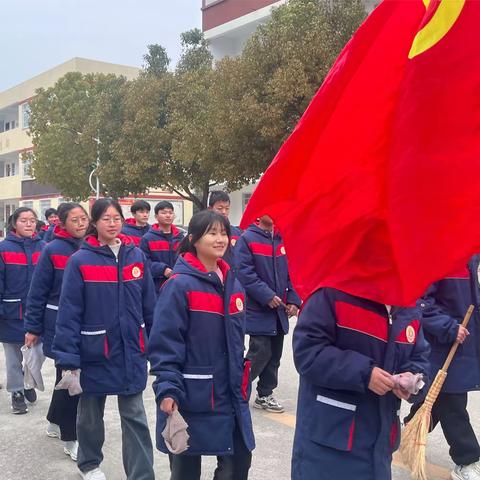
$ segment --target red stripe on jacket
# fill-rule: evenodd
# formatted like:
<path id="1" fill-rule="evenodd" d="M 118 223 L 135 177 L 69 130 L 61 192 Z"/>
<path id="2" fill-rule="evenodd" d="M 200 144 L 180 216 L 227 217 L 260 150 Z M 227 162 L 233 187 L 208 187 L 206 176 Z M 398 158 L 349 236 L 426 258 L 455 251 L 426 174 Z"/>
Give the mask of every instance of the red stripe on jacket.
<path id="1" fill-rule="evenodd" d="M 2 259 L 5 264 L 16 265 L 28 265 L 27 256 L 25 253 L 17 252 L 2 252 L 1 255 Z"/>
<path id="2" fill-rule="evenodd" d="M 142 279 L 144 274 L 144 264 L 139 262 L 132 264 L 123 267 L 122 272 L 122 276 L 124 281 L 129 281 Z"/>
<path id="3" fill-rule="evenodd" d="M 252 242 L 248 244 L 248 245 L 251 251 L 254 255 L 269 256 L 273 256 L 273 246 L 269 244 L 265 244 L 256 242 Z"/>
<path id="4" fill-rule="evenodd" d="M 357 306 L 341 301 L 336 301 L 335 305 L 337 320 L 337 326 L 343 328 L 358 332 L 375 338 L 382 341 L 387 342 L 388 338 L 388 320 L 381 315 Z"/>
<path id="5" fill-rule="evenodd" d="M 170 249 L 170 244 L 168 241 L 162 240 L 158 240 L 156 241 L 150 241 L 149 240 L 148 245 L 151 251 L 169 251 Z"/>
<path id="6" fill-rule="evenodd" d="M 41 252 L 34 252 L 32 255 L 32 261 L 33 265 L 37 265 L 38 261 L 40 257 Z"/>
<path id="7" fill-rule="evenodd" d="M 118 282 L 118 271 L 117 267 L 113 266 L 87 265 L 81 265 L 80 269 L 84 282 L 107 282 L 114 283 Z"/>
<path id="8" fill-rule="evenodd" d="M 50 257 L 53 265 L 55 269 L 64 270 L 70 257 L 65 255 L 51 255 Z"/>
<path id="9" fill-rule="evenodd" d="M 221 296 L 216 294 L 204 292 L 195 291 L 191 291 L 187 293 L 189 308 L 191 311 L 195 311 L 218 314 L 223 315 L 224 313 L 223 300 Z"/>

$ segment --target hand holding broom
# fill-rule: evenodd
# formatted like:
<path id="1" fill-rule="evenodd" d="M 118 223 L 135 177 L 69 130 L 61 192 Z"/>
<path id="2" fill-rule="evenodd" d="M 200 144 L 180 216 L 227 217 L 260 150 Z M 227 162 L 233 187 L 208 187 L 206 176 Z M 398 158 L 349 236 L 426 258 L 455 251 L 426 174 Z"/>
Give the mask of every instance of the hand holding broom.
<path id="1" fill-rule="evenodd" d="M 451 363 L 459 345 L 464 341 L 468 332 L 466 328 L 474 309 L 474 305 L 470 305 L 460 327 L 458 332 L 463 334 L 458 335 L 456 341 L 452 346 L 443 367 L 439 370 L 434 381 L 431 386 L 423 404 L 416 413 L 412 420 L 409 421 L 403 432 L 400 447 L 400 451 L 404 462 L 411 470 L 412 478 L 416 480 L 427 480 L 425 465 L 426 465 L 426 443 L 431 420 L 431 414 L 432 408 L 442 388 L 446 378 L 448 369 Z"/>

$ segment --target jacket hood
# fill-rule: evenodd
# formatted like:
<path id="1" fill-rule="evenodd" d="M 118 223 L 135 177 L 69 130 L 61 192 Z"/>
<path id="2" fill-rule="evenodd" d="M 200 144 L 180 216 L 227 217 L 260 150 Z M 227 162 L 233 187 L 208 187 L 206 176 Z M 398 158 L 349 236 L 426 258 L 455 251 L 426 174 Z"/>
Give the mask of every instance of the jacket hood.
<path id="1" fill-rule="evenodd" d="M 31 238 L 27 237 L 22 237 L 16 234 L 15 231 L 9 231 L 5 239 L 8 240 L 15 242 L 19 244 L 23 244 L 31 242 L 38 242 L 43 241 L 37 236 L 36 232 Z"/>
<path id="2" fill-rule="evenodd" d="M 109 256 L 115 256 L 111 250 L 108 245 L 103 245 L 99 242 L 98 238 L 94 235 L 88 235 L 85 239 L 80 248 L 88 250 Z M 121 241 L 122 245 L 128 248 L 135 248 L 134 242 L 133 242 L 128 235 L 120 234 L 116 237 Z"/>
<path id="3" fill-rule="evenodd" d="M 54 228 L 53 234 L 53 238 L 55 239 L 64 240 L 77 246 L 81 245 L 82 239 L 74 237 L 70 234 L 63 228 L 58 225 Z"/>
<path id="4" fill-rule="evenodd" d="M 174 274 L 189 274 L 213 283 L 217 283 L 216 278 L 219 277 L 211 278 L 210 273 L 196 256 L 190 253 L 186 253 L 179 256 L 173 270 Z M 226 278 L 230 267 L 222 258 L 216 261 L 218 266 L 222 272 L 224 279 Z"/>
<path id="5" fill-rule="evenodd" d="M 159 225 L 157 224 L 153 224 L 155 225 L 152 225 L 149 231 L 160 236 L 165 236 L 166 234 L 161 230 Z M 174 237 L 178 236 L 181 232 L 176 226 L 172 224 L 171 227 L 172 236 Z"/>

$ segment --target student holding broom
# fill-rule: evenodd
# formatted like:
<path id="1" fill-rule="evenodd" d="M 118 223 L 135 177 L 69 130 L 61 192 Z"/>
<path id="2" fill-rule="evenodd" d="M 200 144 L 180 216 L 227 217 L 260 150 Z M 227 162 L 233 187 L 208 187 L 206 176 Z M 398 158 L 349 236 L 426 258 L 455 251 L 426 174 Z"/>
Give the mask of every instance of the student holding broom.
<path id="1" fill-rule="evenodd" d="M 400 433 L 399 411 L 401 399 L 410 399 L 410 393 L 402 387 L 398 375 L 418 379 L 414 374 L 426 374 L 428 370 L 428 345 L 424 338 L 420 323 L 420 309 L 393 307 L 351 295 L 333 288 L 321 288 L 311 295 L 304 305 L 294 332 L 293 343 L 295 365 L 300 375 L 300 380 L 296 428 L 292 461 L 292 480 L 324 480 L 354 478 L 358 480 L 391 480 L 392 453 L 398 448 Z"/>
<path id="2" fill-rule="evenodd" d="M 470 422 L 467 410 L 467 392 L 480 389 L 480 363 L 478 337 L 480 319 L 478 307 L 480 295 L 478 272 L 480 256 L 476 255 L 463 270 L 432 285 L 420 303 L 423 313 L 422 323 L 426 338 L 431 345 L 431 379 L 435 376 L 445 360 L 452 345 L 456 340 L 461 343 L 449 368 L 447 377 L 438 398 L 433 405 L 431 431 L 440 422 L 444 434 L 450 448 L 449 453 L 456 466 L 451 474 L 452 480 L 480 480 L 480 447 Z M 460 325 L 464 315 L 471 303 L 476 307 L 467 328 Z M 422 404 L 415 404 L 405 421 L 408 423 Z"/>

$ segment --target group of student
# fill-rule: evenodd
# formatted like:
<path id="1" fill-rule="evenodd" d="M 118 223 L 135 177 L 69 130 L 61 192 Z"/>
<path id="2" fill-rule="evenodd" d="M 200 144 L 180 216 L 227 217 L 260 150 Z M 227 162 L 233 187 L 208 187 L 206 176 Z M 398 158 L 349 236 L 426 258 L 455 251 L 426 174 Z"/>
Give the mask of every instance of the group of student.
<path id="1" fill-rule="evenodd" d="M 9 234 L 0 244 L 0 340 L 3 344 L 13 414 L 23 414 L 36 399 L 35 390 L 24 386 L 21 349 L 41 343 L 45 355 L 55 361 L 57 384 L 83 393 L 71 396 L 68 389 L 54 389 L 47 417 L 47 435 L 64 440 L 64 452 L 77 462 L 82 479 L 104 480 L 102 449 L 105 437 L 103 417 L 107 395 L 117 395 L 122 431 L 122 450 L 125 473 L 130 480 L 154 479 L 152 444 L 143 401 L 149 362 L 157 406 L 156 448 L 169 455 L 172 480 L 200 480 L 202 455 L 218 456 L 214 480 L 247 480 L 255 444 L 249 405 L 251 383 L 258 378 L 253 407 L 281 414 L 283 407 L 274 396 L 285 335 L 289 328 L 289 318 L 298 314 L 301 302 L 290 282 L 285 246 L 270 217 L 262 216 L 244 232 L 228 223 L 230 200 L 227 193 L 218 190 L 210 195 L 209 208 L 192 216 L 187 233 L 174 225 L 174 205 L 161 200 L 154 208 L 156 224 L 149 226 L 150 204 L 140 199 L 131 206 L 132 218 L 125 221 L 119 203 L 106 197 L 95 202 L 89 215 L 79 203 L 62 203 L 56 212 L 48 212 L 50 224 L 36 234 L 37 218 L 33 209 L 19 207 L 9 219 Z M 292 458 L 292 480 L 328 480 L 353 476 L 361 480 L 385 480 L 391 478 L 391 460 L 400 438 L 400 400 L 414 401 L 412 416 L 425 396 L 427 386 L 414 396 L 395 380 L 394 373 L 422 374 L 427 385 L 440 366 L 452 342 L 462 342 L 453 366 L 462 373 L 451 375 L 434 410 L 434 425 L 440 421 L 456 465 L 451 477 L 455 480 L 480 480 L 480 449 L 467 414 L 467 392 L 480 387 L 480 367 L 476 335 L 479 319 L 477 307 L 469 331 L 459 325 L 469 304 L 479 305 L 478 257 L 474 257 L 465 272 L 434 284 L 416 307 L 404 308 L 381 304 L 328 287 L 319 289 L 303 304 L 293 336 L 294 362 L 300 378 L 296 428 Z M 168 419 L 177 409 L 188 425 L 188 450 L 173 455 L 163 435 Z M 250 336 L 246 355 L 244 335 Z"/>

